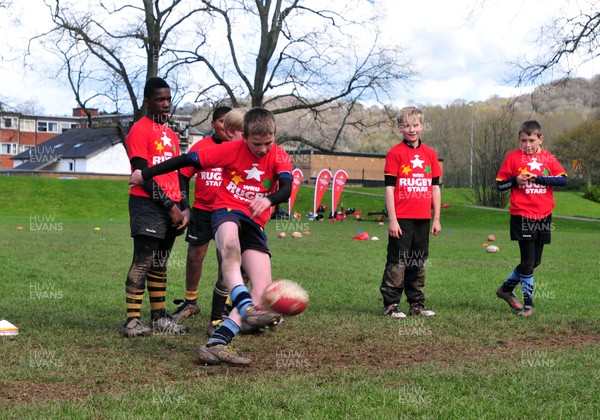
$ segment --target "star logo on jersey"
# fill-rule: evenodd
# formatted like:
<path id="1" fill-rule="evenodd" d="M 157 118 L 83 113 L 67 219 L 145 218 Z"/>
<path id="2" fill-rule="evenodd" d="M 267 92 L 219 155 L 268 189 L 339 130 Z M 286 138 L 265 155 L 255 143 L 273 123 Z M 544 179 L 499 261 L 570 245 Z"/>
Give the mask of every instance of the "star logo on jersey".
<path id="1" fill-rule="evenodd" d="M 424 172 L 428 174 L 431 173 L 431 165 L 430 167 L 429 165 L 425 167 Z"/>
<path id="2" fill-rule="evenodd" d="M 266 172 L 261 171 L 257 169 L 258 163 L 254 163 L 252 169 L 248 170 L 244 170 L 247 174 L 246 180 L 254 179 L 260 182 L 261 181 L 260 176 Z"/>
<path id="3" fill-rule="evenodd" d="M 403 174 L 408 175 L 411 171 L 412 173 L 412 170 L 409 165 L 402 165 L 402 172 Z"/>
<path id="4" fill-rule="evenodd" d="M 423 169 L 423 164 L 425 161 L 419 159 L 419 155 L 414 155 L 414 159 L 410 161 L 412 163 L 413 167 L 413 169 L 415 168 L 419 168 Z"/>
<path id="5" fill-rule="evenodd" d="M 270 179 L 266 178 L 265 179 L 262 183 L 262 185 L 264 185 L 267 190 L 272 186 L 272 181 Z"/>
<path id="6" fill-rule="evenodd" d="M 160 152 L 162 152 L 162 151 L 164 148 L 163 144 L 160 143 L 156 141 L 155 143 L 156 147 L 156 150 Z"/>
<path id="7" fill-rule="evenodd" d="M 519 167 L 518 170 L 520 174 L 527 173 L 528 171 L 528 169 L 527 168 L 523 168 Z"/>
<path id="8" fill-rule="evenodd" d="M 237 185 L 241 182 L 243 182 L 243 180 L 242 176 L 238 175 L 237 176 L 234 170 L 231 174 L 233 175 L 232 177 L 232 181 Z"/>
<path id="9" fill-rule="evenodd" d="M 527 164 L 530 168 L 530 171 L 536 170 L 540 171 L 541 169 L 542 164 L 538 162 L 537 163 L 537 158 L 532 158 L 532 161 Z"/>
<path id="10" fill-rule="evenodd" d="M 161 138 L 162 141 L 164 146 L 171 146 L 171 139 L 168 137 L 166 132 L 164 131 L 162 132 L 163 136 Z"/>
<path id="11" fill-rule="evenodd" d="M 549 176 L 549 171 L 546 167 L 542 173 L 544 176 Z"/>

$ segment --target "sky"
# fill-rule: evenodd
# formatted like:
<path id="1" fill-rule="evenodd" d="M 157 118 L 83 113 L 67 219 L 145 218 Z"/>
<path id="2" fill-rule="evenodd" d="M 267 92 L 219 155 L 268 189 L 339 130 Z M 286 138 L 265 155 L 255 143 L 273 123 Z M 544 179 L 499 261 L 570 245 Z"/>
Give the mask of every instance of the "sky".
<path id="1" fill-rule="evenodd" d="M 510 78 L 512 69 L 507 62 L 523 56 L 536 57 L 536 42 L 540 27 L 555 17 L 578 13 L 577 7 L 589 0 L 457 0 L 423 0 L 419 1 L 385 0 L 371 0 L 375 7 L 379 8 L 385 17 L 381 27 L 384 40 L 398 42 L 409 51 L 418 74 L 413 83 L 389 93 L 396 107 L 412 104 L 431 105 L 447 105 L 458 99 L 468 101 L 483 101 L 495 95 L 507 97 L 531 91 L 532 87 L 516 88 Z M 0 78 L 2 82 L 1 101 L 11 105 L 27 102 L 37 103 L 37 110 L 45 115 L 69 115 L 76 105 L 70 89 L 32 70 L 23 70 L 22 56 L 18 51 L 26 47 L 29 37 L 50 27 L 49 13 L 42 0 L 13 0 L 13 8 L 6 14 L 0 10 L 0 29 L 3 34 L 11 33 L 0 42 Z M 600 64 L 591 63 L 582 67 L 575 75 L 588 78 L 600 71 Z"/>

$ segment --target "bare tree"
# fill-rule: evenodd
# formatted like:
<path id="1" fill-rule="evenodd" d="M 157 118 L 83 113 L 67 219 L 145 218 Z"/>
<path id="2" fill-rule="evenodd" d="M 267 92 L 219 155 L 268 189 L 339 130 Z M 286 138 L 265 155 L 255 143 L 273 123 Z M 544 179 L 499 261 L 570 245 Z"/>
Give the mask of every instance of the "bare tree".
<path id="1" fill-rule="evenodd" d="M 564 16 L 558 17 L 548 24 L 541 27 L 537 41 L 540 53 L 535 59 L 530 61 L 525 58 L 515 64 L 519 71 L 516 80 L 518 85 L 532 84 L 541 80 L 549 73 L 553 79 L 561 79 L 570 77 L 579 66 L 600 56 L 600 42 L 598 38 L 600 26 L 600 13 L 596 2 L 592 2 L 587 10 L 579 9 L 579 14 L 572 16 Z"/>
<path id="2" fill-rule="evenodd" d="M 201 62 L 226 94 L 233 105 L 237 105 L 240 99 L 248 97 L 251 106 L 270 106 L 275 114 L 301 109 L 315 109 L 321 106 L 334 103 L 340 99 L 371 98 L 385 97 L 387 91 L 394 83 L 407 81 L 412 75 L 405 52 L 397 47 L 380 46 L 375 18 L 356 20 L 345 17 L 351 15 L 348 10 L 368 10 L 372 3 L 364 0 L 346 1 L 337 10 L 310 8 L 296 0 L 285 6 L 282 0 L 255 0 L 253 7 L 245 0 L 219 1 L 202 1 L 224 28 L 222 36 L 226 43 L 228 61 L 217 63 L 198 51 L 186 57 L 189 62 Z M 248 54 L 249 43 L 239 43 L 239 37 L 256 40 L 257 47 L 250 53 L 254 60 L 254 66 L 248 66 L 244 59 Z M 249 23 L 245 29 L 243 25 L 234 25 L 241 20 Z M 285 101 L 286 106 L 281 106 L 281 100 L 292 98 L 293 102 Z M 222 70 L 223 66 L 230 70 L 224 78 Z"/>
<path id="3" fill-rule="evenodd" d="M 413 75 L 408 55 L 396 46 L 385 45 L 379 40 L 376 9 L 370 0 L 344 0 L 329 2 L 322 8 L 308 7 L 309 2 L 274 0 L 202 0 L 191 5 L 181 0 L 171 0 L 162 9 L 158 0 L 137 0 L 142 6 L 126 5 L 117 7 L 114 2 L 98 0 L 93 8 L 84 11 L 69 7 L 61 0 L 45 0 L 56 26 L 49 32 L 33 38 L 57 53 L 63 65 L 60 69 L 61 74 L 65 73 L 80 107 L 104 97 L 117 110 L 127 102 L 138 117 L 142 113 L 137 97 L 145 79 L 157 75 L 165 76 L 176 91 L 194 95 L 196 103 L 226 103 L 236 106 L 266 106 L 278 115 L 304 109 L 318 123 L 323 112 L 333 110 L 342 116 L 331 141 L 314 142 L 314 146 L 332 151 L 344 143 L 341 139 L 356 136 L 352 130 L 360 128 L 356 104 L 363 99 L 380 104 L 390 99 L 386 94 L 398 84 L 408 82 Z M 299 132 L 299 141 L 311 144 Z"/>
<path id="4" fill-rule="evenodd" d="M 138 0 L 141 6 L 129 5 L 118 5 L 113 1 L 97 1 L 93 6 L 86 9 L 75 4 L 58 0 L 45 0 L 55 26 L 49 31 L 33 38 L 28 46 L 31 55 L 33 43 L 38 42 L 47 50 L 53 51 L 63 63 L 55 77 L 65 74 L 79 106 L 85 109 L 87 103 L 98 98 L 108 98 L 118 113 L 122 107 L 131 108 L 137 119 L 143 114 L 142 102 L 137 98 L 144 81 L 163 72 L 173 71 L 184 63 L 172 59 L 168 45 L 175 44 L 184 22 L 191 19 L 200 12 L 207 11 L 202 7 L 190 8 L 181 0 L 172 0 L 165 7 L 161 7 L 162 2 L 150 0 Z M 162 59 L 169 62 L 167 71 L 161 64 Z M 174 77 L 171 83 L 177 89 L 179 81 Z"/>
<path id="5" fill-rule="evenodd" d="M 331 104 L 310 110 L 294 110 L 280 115 L 278 125 L 278 144 L 287 144 L 292 148 L 302 148 L 306 145 L 318 150 L 327 151 L 335 150 L 344 152 L 359 151 L 366 145 L 373 137 L 392 130 L 395 126 L 395 117 L 397 110 L 387 107 L 375 107 L 367 108 L 355 98 L 351 100 L 339 100 Z M 390 143 L 383 147 L 383 152 L 387 152 L 390 147 Z M 382 150 L 369 150 L 373 152 L 382 152 Z"/>
<path id="6" fill-rule="evenodd" d="M 424 107 L 425 117 L 425 126 L 423 136 L 425 142 L 436 150 L 440 159 L 443 159 L 443 179 L 444 185 L 458 187 L 468 185 L 470 180 L 469 172 L 470 150 L 470 116 L 475 109 L 463 100 L 458 100 L 447 106 Z"/>
<path id="7" fill-rule="evenodd" d="M 514 110 L 510 108 L 498 112 L 488 113 L 479 119 L 478 128 L 475 133 L 474 154 L 473 191 L 476 203 L 482 206 L 504 208 L 508 201 L 508 194 L 497 190 L 495 181 L 497 173 L 506 155 L 516 144 L 516 128 L 514 122 Z"/>

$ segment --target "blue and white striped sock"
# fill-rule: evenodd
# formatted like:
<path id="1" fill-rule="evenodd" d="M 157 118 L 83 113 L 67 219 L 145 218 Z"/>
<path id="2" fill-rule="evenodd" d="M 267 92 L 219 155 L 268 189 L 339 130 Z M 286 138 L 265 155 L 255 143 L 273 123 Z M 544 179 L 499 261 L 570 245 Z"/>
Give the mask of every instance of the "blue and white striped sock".
<path id="1" fill-rule="evenodd" d="M 230 293 L 231 300 L 233 306 L 238 309 L 241 316 L 245 316 L 244 315 L 248 307 L 248 306 L 252 304 L 252 300 L 247 288 L 245 285 L 237 285 Z"/>
<path id="2" fill-rule="evenodd" d="M 229 344 L 234 337 L 240 332 L 240 328 L 235 322 L 228 318 L 222 323 L 222 324 L 215 332 L 207 342 L 207 347 L 212 347 L 219 344 L 225 345 Z"/>
<path id="3" fill-rule="evenodd" d="M 534 282 L 534 275 L 533 273 L 530 275 L 520 275 L 521 278 L 524 303 L 524 306 L 533 306 Z"/>
<path id="4" fill-rule="evenodd" d="M 518 272 L 516 267 L 511 274 L 509 276 L 504 282 L 502 286 L 502 291 L 505 292 L 509 292 L 507 293 L 513 292 L 513 291 L 516 286 L 521 280 L 521 276 Z"/>

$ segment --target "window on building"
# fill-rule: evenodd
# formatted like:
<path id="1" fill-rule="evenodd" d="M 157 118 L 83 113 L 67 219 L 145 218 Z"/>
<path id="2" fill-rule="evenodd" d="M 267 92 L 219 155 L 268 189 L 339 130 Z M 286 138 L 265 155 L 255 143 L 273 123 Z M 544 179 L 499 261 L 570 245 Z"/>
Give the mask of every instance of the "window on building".
<path id="1" fill-rule="evenodd" d="M 77 128 L 80 126 L 76 123 L 70 123 L 62 122 L 61 125 L 61 132 L 63 133 L 70 129 Z"/>
<path id="2" fill-rule="evenodd" d="M 15 155 L 17 154 L 17 144 L 15 143 L 0 143 L 0 154 Z"/>
<path id="3" fill-rule="evenodd" d="M 20 118 L 19 123 L 19 128 L 21 132 L 35 132 L 36 130 L 36 124 L 35 120 L 31 119 Z"/>
<path id="4" fill-rule="evenodd" d="M 3 117 L 1 121 L 2 128 L 16 129 L 17 127 L 17 123 L 16 118 L 10 117 Z"/>
<path id="5" fill-rule="evenodd" d="M 73 171 L 74 169 L 74 164 L 75 163 L 71 162 L 69 164 L 69 171 Z"/>
<path id="6" fill-rule="evenodd" d="M 58 131 L 58 123 L 56 122 L 42 121 L 38 121 L 37 126 L 37 131 L 40 132 L 50 132 L 57 133 Z"/>

